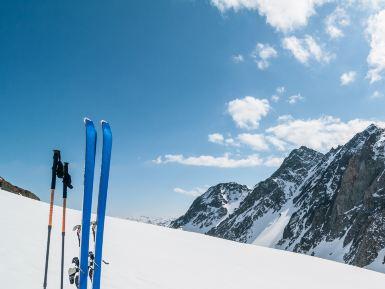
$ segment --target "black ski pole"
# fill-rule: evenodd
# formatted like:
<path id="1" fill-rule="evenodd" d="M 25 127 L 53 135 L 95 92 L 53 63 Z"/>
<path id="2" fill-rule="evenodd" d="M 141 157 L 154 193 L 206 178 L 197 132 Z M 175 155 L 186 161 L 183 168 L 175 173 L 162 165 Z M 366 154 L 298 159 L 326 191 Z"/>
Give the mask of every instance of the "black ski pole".
<path id="1" fill-rule="evenodd" d="M 62 242 L 61 263 L 61 284 L 60 288 L 63 289 L 64 271 L 64 260 L 65 240 L 66 218 L 66 214 L 67 194 L 67 188 L 73 189 L 71 182 L 71 177 L 68 172 L 68 163 L 64 162 L 63 177 L 63 201 L 62 222 Z"/>
<path id="2" fill-rule="evenodd" d="M 49 255 L 50 243 L 52 224 L 53 207 L 54 199 L 54 195 L 56 184 L 56 178 L 58 171 L 58 166 L 60 162 L 60 151 L 58 150 L 54 150 L 53 158 L 52 173 L 50 192 L 50 203 L 49 214 L 48 227 L 47 246 L 46 250 L 45 267 L 44 280 L 43 284 L 43 288 L 46 289 L 47 285 L 47 277 L 48 269 Z"/>

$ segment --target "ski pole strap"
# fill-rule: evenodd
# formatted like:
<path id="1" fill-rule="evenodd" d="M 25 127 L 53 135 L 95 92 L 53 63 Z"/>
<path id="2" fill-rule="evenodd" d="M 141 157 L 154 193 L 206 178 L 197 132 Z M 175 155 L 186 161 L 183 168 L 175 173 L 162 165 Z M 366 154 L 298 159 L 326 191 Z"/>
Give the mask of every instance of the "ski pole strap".
<path id="1" fill-rule="evenodd" d="M 69 168 L 69 164 L 66 162 L 64 163 L 63 172 L 63 198 L 67 198 L 67 188 L 73 189 L 71 188 L 73 188 L 70 174 L 68 172 Z"/>
<path id="2" fill-rule="evenodd" d="M 63 198 L 67 198 L 67 188 L 73 189 L 71 188 L 73 188 L 70 174 L 68 172 L 69 168 L 69 164 L 66 162 L 64 163 L 63 172 Z"/>
<path id="3" fill-rule="evenodd" d="M 66 181 L 68 178 L 68 163 L 66 162 L 64 163 L 63 176 L 63 199 L 66 199 L 67 197 L 67 181 Z"/>

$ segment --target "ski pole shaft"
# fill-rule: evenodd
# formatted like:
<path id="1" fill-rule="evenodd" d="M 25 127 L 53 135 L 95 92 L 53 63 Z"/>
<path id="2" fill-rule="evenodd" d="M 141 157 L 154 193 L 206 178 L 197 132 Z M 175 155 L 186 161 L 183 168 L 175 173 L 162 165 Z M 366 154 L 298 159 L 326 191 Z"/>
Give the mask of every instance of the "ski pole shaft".
<path id="1" fill-rule="evenodd" d="M 65 242 L 65 230 L 66 212 L 66 198 L 63 198 L 63 203 L 62 226 L 62 244 L 61 267 L 61 287 L 59 288 L 63 289 L 64 273 L 64 260 Z"/>
<path id="2" fill-rule="evenodd" d="M 51 178 L 50 197 L 50 201 L 49 216 L 48 225 L 47 246 L 46 250 L 45 267 L 44 280 L 43 284 L 43 288 L 46 289 L 47 285 L 47 279 L 48 269 L 49 257 L 50 241 L 52 226 L 53 209 L 54 199 L 54 195 L 56 184 L 56 171 L 58 163 L 60 159 L 60 151 L 58 150 L 54 150 L 53 158 L 52 173 Z"/>
<path id="3" fill-rule="evenodd" d="M 67 195 L 67 188 L 68 182 L 67 184 L 68 176 L 68 163 L 64 163 L 63 178 L 63 198 L 62 219 L 62 242 L 61 263 L 61 284 L 60 288 L 63 289 L 64 273 L 64 259 L 65 243 L 65 239 L 66 219 L 66 215 Z"/>

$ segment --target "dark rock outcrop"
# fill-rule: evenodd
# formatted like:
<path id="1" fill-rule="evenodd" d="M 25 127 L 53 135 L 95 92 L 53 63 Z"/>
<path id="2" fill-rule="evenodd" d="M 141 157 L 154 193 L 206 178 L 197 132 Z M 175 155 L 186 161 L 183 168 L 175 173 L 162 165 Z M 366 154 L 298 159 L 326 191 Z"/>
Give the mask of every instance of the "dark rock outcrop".
<path id="1" fill-rule="evenodd" d="M 211 229 L 216 227 L 220 222 L 233 213 L 234 210 L 237 209 L 246 196 L 251 192 L 246 186 L 237 184 L 238 183 L 224 183 L 211 187 L 202 195 L 196 198 L 186 213 L 186 214 L 171 222 L 170 228 L 179 228 L 190 231 L 205 233 Z"/>
<path id="2" fill-rule="evenodd" d="M 254 241 L 255 237 L 264 229 L 264 224 L 255 226 L 259 219 L 265 216 L 266 213 L 271 212 L 271 217 L 274 218 L 280 214 L 290 199 L 297 194 L 298 189 L 308 174 L 322 158 L 322 154 L 306 147 L 302 147 L 292 151 L 279 168 L 272 176 L 256 185 L 251 193 L 245 199 L 239 208 L 230 217 L 225 220 L 218 226 L 209 231 L 208 234 L 224 238 L 248 243 Z"/>
<path id="3" fill-rule="evenodd" d="M 16 186 L 7 181 L 1 177 L 0 178 L 0 189 L 16 194 L 26 197 L 36 200 L 40 200 L 35 194 L 28 190 L 23 189 Z"/>

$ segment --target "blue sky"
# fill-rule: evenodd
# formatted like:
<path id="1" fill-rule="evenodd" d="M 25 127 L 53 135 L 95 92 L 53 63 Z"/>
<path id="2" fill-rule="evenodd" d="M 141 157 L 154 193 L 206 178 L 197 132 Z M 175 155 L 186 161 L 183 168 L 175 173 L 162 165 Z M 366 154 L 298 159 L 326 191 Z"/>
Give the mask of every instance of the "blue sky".
<path id="1" fill-rule="evenodd" d="M 175 216 L 184 212 L 195 197 L 209 186 L 221 182 L 234 181 L 251 186 L 270 175 L 290 150 L 303 144 L 323 152 L 345 141 L 372 122 L 384 125 L 385 29 L 385 0 L 324 1 L 320 0 L 292 0 L 288 1 L 238 0 L 187 1 L 181 0 L 146 1 L 115 1 L 104 2 L 86 1 L 49 2 L 45 1 L 2 1 L 0 5 L 0 90 L 1 110 L 0 175 L 20 186 L 30 189 L 47 202 L 51 156 L 51 148 L 61 148 L 64 159 L 70 161 L 75 189 L 70 193 L 69 205 L 80 209 L 82 197 L 84 138 L 83 116 L 97 121 L 104 119 L 110 121 L 114 136 L 108 214 L 118 216 Z"/>

